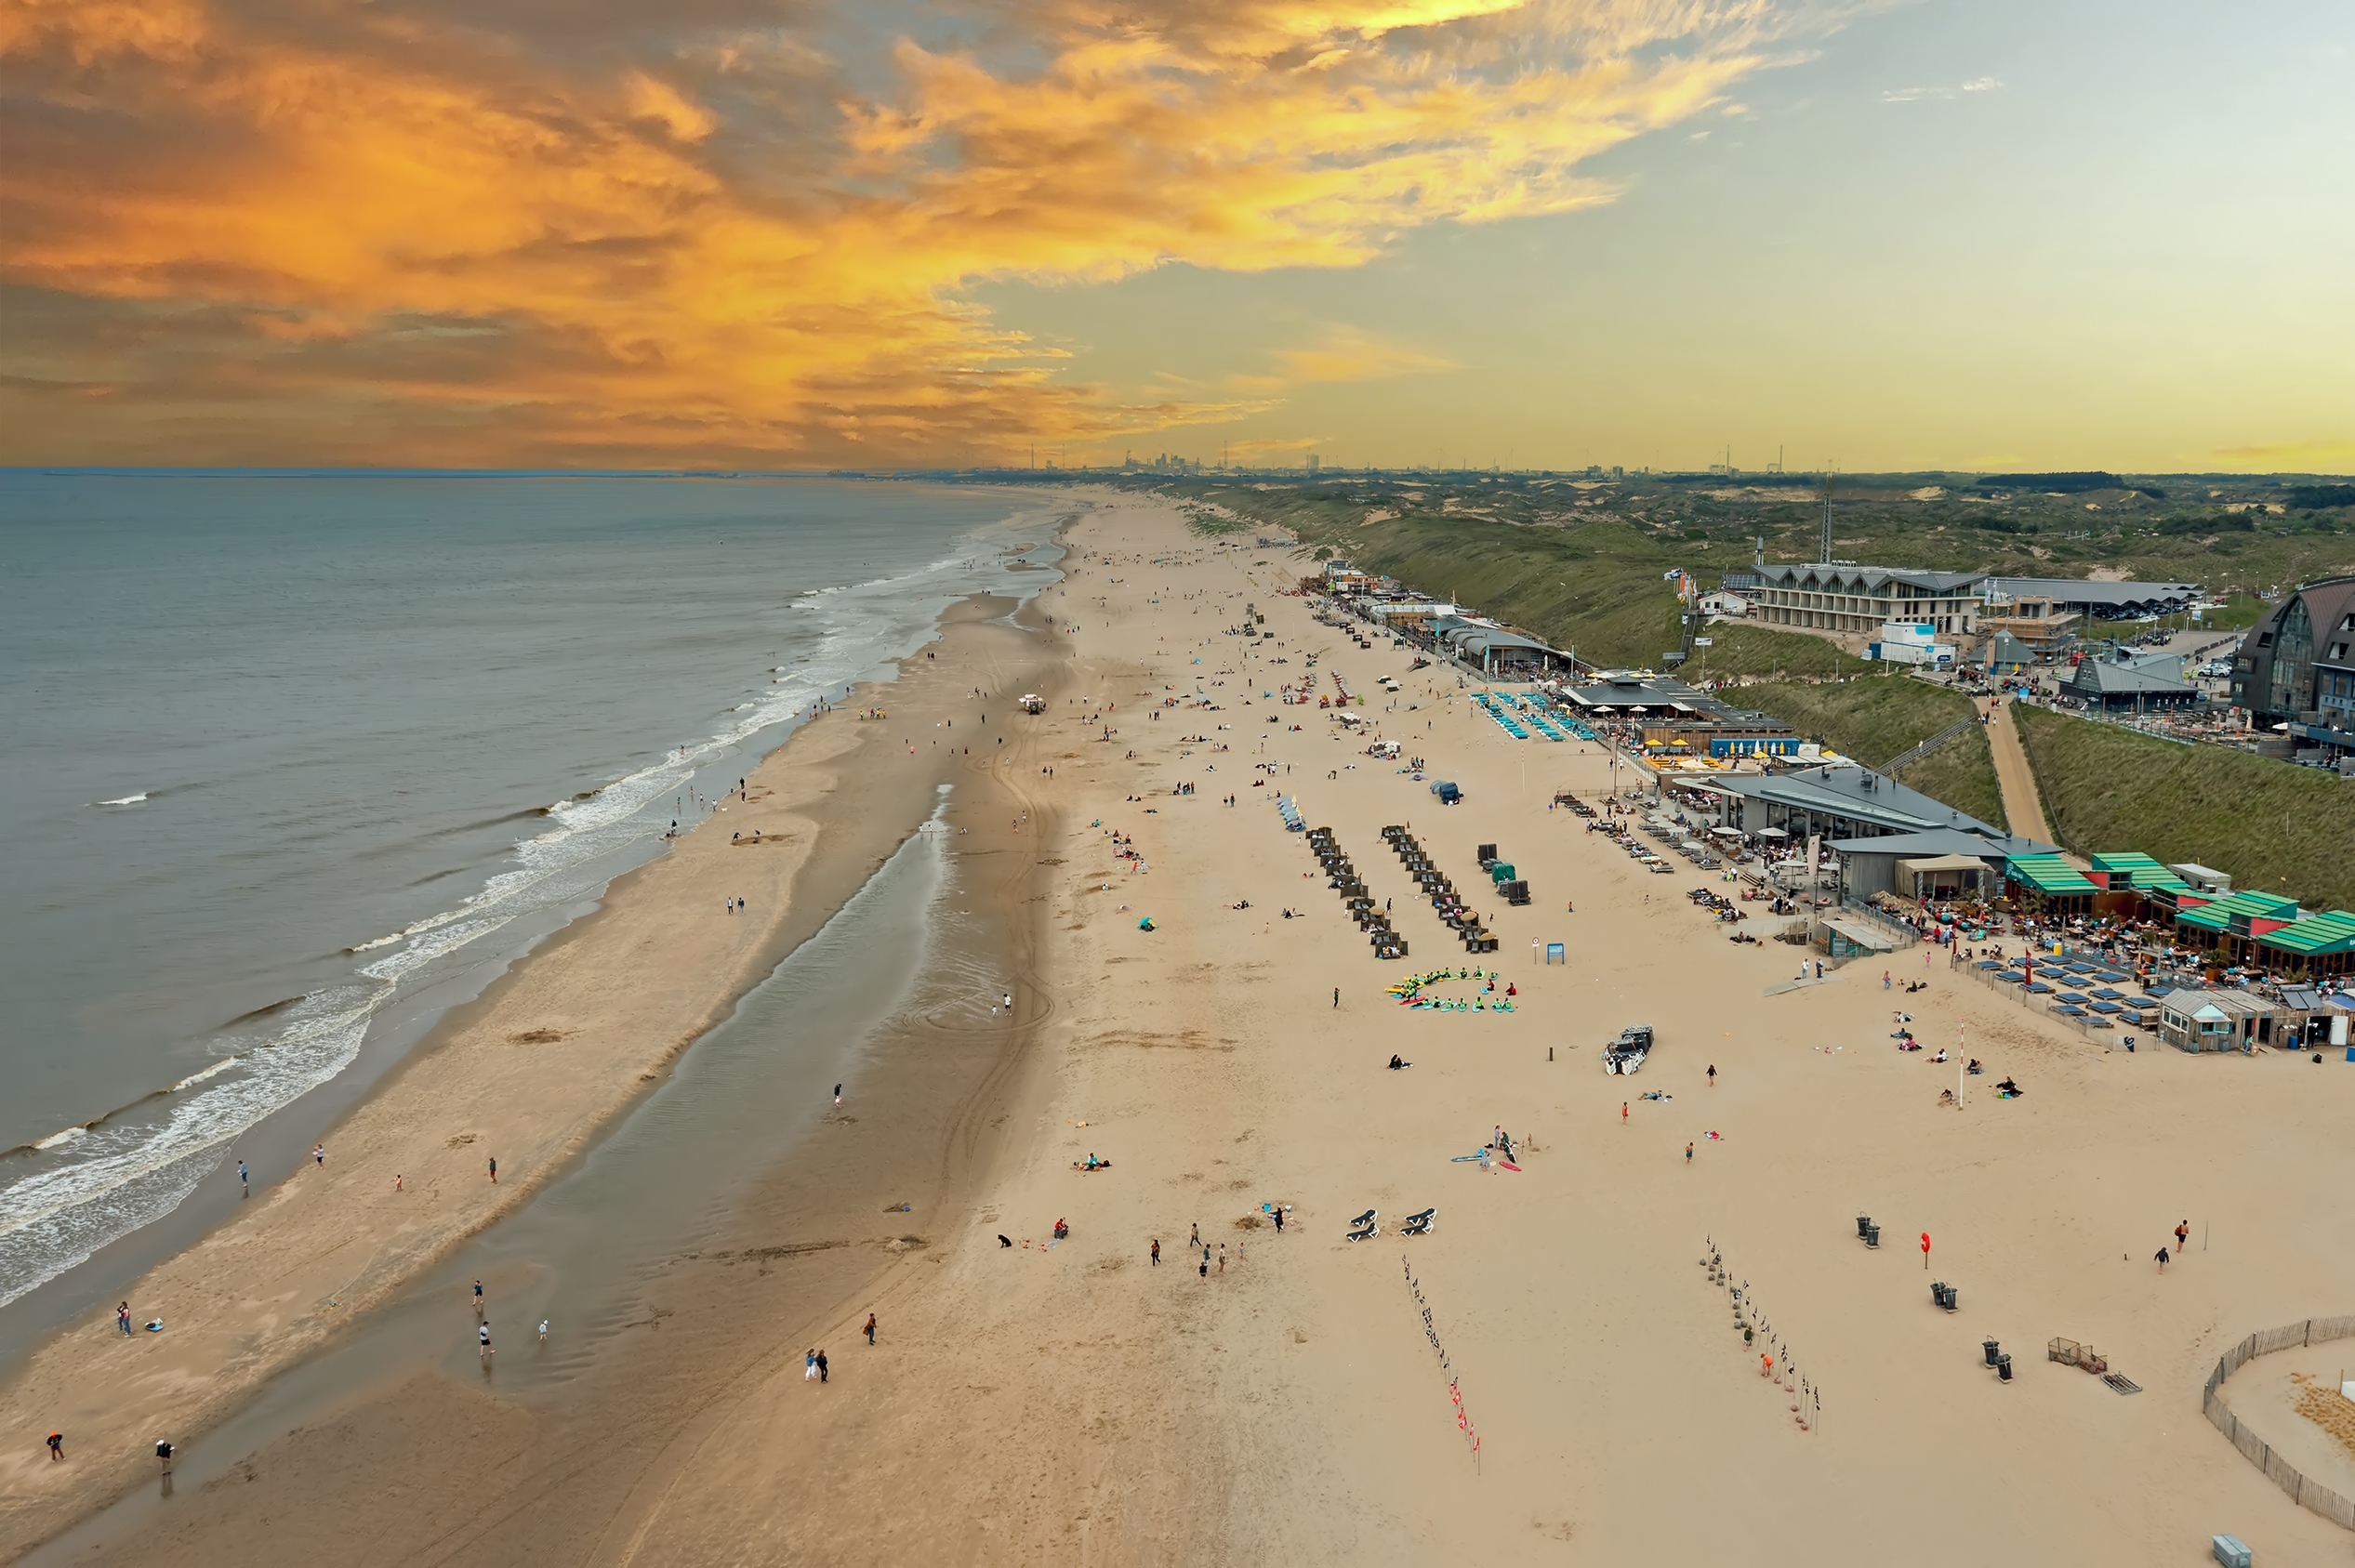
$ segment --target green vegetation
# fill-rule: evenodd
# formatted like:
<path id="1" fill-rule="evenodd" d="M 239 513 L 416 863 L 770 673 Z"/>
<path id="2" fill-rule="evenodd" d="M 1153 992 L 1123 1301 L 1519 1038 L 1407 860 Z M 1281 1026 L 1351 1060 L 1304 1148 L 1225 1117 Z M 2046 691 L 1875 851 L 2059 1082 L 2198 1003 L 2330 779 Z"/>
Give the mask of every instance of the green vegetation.
<path id="1" fill-rule="evenodd" d="M 1196 528 L 1208 534 L 1290 529 L 1312 555 L 1327 551 L 1475 607 L 1601 665 L 1657 667 L 1681 638 L 1669 571 L 1686 569 L 1706 588 L 1750 565 L 1758 539 L 1770 561 L 1815 560 L 1820 550 L 1822 506 L 1806 476 L 1675 474 L 1609 480 L 1594 474 L 1391 473 L 1303 476 L 1126 476 L 1116 482 L 1155 489 L 1191 504 Z M 2227 628 L 2248 625 L 2290 585 L 2355 570 L 2355 511 L 2337 502 L 2349 487 L 2308 476 L 1923 475 L 1841 476 L 1832 501 L 1833 553 L 1844 561 L 2063 578 L 2114 572 L 2141 580 L 2195 581 L 2232 603 L 2206 624 Z M 1824 639 L 1750 626 L 1718 625 L 1684 673 L 1696 679 L 1734 674 L 1831 676 L 1855 672 L 1856 660 Z"/>
<path id="2" fill-rule="evenodd" d="M 1992 825 L 2009 828 L 1985 727 L 1976 727 L 1903 771 L 1900 783 Z"/>
<path id="3" fill-rule="evenodd" d="M 1729 699 L 1777 716 L 1803 736 L 1822 741 L 1837 751 L 1876 768 L 1951 724 L 1975 716 L 1974 703 L 1962 693 L 1899 675 L 1877 675 L 1830 684 L 1775 682 L 1748 685 L 1725 693 Z M 2005 824 L 1988 740 L 1977 728 L 1905 769 L 1901 783 L 1980 820 L 2000 826 Z"/>
<path id="4" fill-rule="evenodd" d="M 2014 711 L 2049 821 L 2064 845 L 2082 853 L 2138 850 L 2167 863 L 2196 862 L 2233 875 L 2234 886 L 2297 897 L 2307 907 L 2355 908 L 2355 786 L 2322 772 L 2218 747 L 2176 744 L 2110 725 L 2019 705 Z"/>

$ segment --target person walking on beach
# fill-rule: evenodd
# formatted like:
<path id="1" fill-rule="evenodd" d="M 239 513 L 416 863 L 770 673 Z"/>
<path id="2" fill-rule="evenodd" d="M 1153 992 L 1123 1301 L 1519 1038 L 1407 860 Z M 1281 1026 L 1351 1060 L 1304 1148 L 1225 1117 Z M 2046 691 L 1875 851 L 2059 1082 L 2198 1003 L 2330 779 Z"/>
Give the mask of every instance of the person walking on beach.
<path id="1" fill-rule="evenodd" d="M 805 1351 L 805 1381 L 814 1379 L 816 1376 L 816 1364 L 817 1351 L 814 1347 Z"/>
<path id="2" fill-rule="evenodd" d="M 495 1156 L 488 1158 L 488 1176 L 492 1184 L 497 1184 L 497 1162 Z"/>
<path id="3" fill-rule="evenodd" d="M 1689 1166 L 1693 1158 L 1695 1146 L 1693 1141 L 1688 1140 L 1685 1152 L 1686 1164 Z"/>
<path id="4" fill-rule="evenodd" d="M 1337 1009 L 1340 1002 L 1340 990 L 1337 986 L 1333 989 L 1332 997 L 1332 1005 L 1333 1008 Z"/>
<path id="5" fill-rule="evenodd" d="M 242 1158 L 238 1163 L 238 1175 L 241 1184 L 241 1196 L 249 1196 L 250 1192 L 249 1179 L 246 1164 Z"/>
<path id="6" fill-rule="evenodd" d="M 1190 1231 L 1189 1243 L 1189 1247 L 1197 1247 L 1201 1245 L 1201 1240 L 1198 1230 L 1198 1222 L 1195 1222 Z"/>
<path id="7" fill-rule="evenodd" d="M 822 1348 L 816 1352 L 816 1365 L 821 1384 L 828 1382 L 828 1358 Z"/>
<path id="8" fill-rule="evenodd" d="M 2174 1232 L 2176 1243 L 2175 1252 L 2178 1258 L 2188 1251 L 2188 1220 L 2179 1221 Z"/>
<path id="9" fill-rule="evenodd" d="M 2155 1257 L 2159 1273 L 2163 1275 L 2169 1258 L 2168 1249 L 2163 1245 L 2158 1251 Z"/>
<path id="10" fill-rule="evenodd" d="M 404 1192 L 404 1178 L 402 1173 L 396 1172 L 394 1181 L 394 1191 L 398 1193 Z"/>
<path id="11" fill-rule="evenodd" d="M 864 1330 L 867 1342 L 871 1348 L 875 1344 L 878 1326 L 877 1314 L 871 1311 Z"/>
<path id="12" fill-rule="evenodd" d="M 1622 1127 L 1628 1126 L 1629 1111 L 1629 1103 L 1623 1100 L 1621 1110 Z"/>
<path id="13" fill-rule="evenodd" d="M 1209 1255 L 1207 1249 L 1205 1249 L 1200 1259 L 1198 1272 L 1200 1278 L 1207 1280 L 1209 1270 Z"/>
<path id="14" fill-rule="evenodd" d="M 126 1301 L 118 1304 L 116 1316 L 120 1332 L 126 1337 L 133 1337 L 134 1333 Z"/>
<path id="15" fill-rule="evenodd" d="M 1273 1213 L 1276 1228 L 1280 1237 L 1283 1231 L 1285 1214 L 1284 1206 L 1279 1204 L 1274 1206 Z"/>
<path id="16" fill-rule="evenodd" d="M 549 1320 L 544 1318 L 538 1328 L 538 1341 L 544 1345 L 548 1339 L 549 1325 Z"/>
<path id="17" fill-rule="evenodd" d="M 1713 1088 L 1716 1076 L 1716 1070 L 1713 1063 L 1709 1065 L 1707 1072 L 1708 1087 Z"/>
<path id="18" fill-rule="evenodd" d="M 484 1288 L 482 1281 L 478 1277 L 473 1284 L 472 1292 L 478 1321 L 483 1321 L 484 1298 Z"/>
<path id="19" fill-rule="evenodd" d="M 478 1326 L 478 1360 L 487 1364 L 493 1353 L 491 1339 L 491 1332 L 486 1320 Z"/>
<path id="20" fill-rule="evenodd" d="M 316 1165 L 324 1169 L 324 1144 L 314 1145 L 313 1156 Z"/>
<path id="21" fill-rule="evenodd" d="M 62 1460 L 62 1431 L 53 1430 L 46 1439 L 46 1444 L 54 1462 Z"/>
<path id="22" fill-rule="evenodd" d="M 835 1086 L 834 1094 L 834 1105 L 836 1109 L 840 1108 L 841 1101 L 842 1085 L 839 1083 Z"/>
<path id="23" fill-rule="evenodd" d="M 1149 1253 L 1150 1264 L 1157 1267 L 1160 1261 L 1160 1245 L 1158 1238 L 1152 1238 Z"/>

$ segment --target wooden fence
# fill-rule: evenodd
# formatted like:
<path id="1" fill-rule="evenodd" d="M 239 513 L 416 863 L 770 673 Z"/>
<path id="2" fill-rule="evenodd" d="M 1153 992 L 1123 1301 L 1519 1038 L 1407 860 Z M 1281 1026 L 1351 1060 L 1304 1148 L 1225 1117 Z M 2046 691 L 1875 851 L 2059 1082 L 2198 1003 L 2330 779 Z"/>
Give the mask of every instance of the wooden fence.
<path id="1" fill-rule="evenodd" d="M 2243 1455 L 2299 1505 L 2351 1532 L 2355 1532 L 2355 1502 L 2302 1474 L 2227 1407 L 2218 1393 L 2225 1381 L 2250 1359 L 2285 1350 L 2355 1337 L 2355 1314 L 2332 1318 L 2308 1320 L 2254 1333 L 2229 1349 L 2218 1361 L 2203 1390 L 2203 1413 Z"/>

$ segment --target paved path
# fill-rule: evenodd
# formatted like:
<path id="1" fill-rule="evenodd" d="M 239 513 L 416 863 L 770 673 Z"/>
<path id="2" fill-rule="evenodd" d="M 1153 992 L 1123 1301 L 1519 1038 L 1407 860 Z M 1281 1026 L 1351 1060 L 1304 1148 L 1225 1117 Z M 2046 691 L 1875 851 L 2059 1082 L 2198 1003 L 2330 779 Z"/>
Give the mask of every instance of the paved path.
<path id="1" fill-rule="evenodd" d="M 2000 700 L 1993 704 L 1993 718 L 1987 729 L 2007 823 L 2011 833 L 2044 842 L 2058 844 L 2044 817 L 2034 779 L 2014 722 L 2010 700 Z"/>

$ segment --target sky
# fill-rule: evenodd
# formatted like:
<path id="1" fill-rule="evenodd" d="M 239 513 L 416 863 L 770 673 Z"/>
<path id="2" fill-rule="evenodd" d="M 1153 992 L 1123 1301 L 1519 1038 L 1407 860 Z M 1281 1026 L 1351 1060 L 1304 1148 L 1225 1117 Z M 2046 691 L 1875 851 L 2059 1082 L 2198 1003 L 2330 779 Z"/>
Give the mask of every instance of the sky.
<path id="1" fill-rule="evenodd" d="M 1762 468 L 2347 472 L 2355 462 L 2355 8 L 2335 0 L 0 0 L 0 464 L 760 467 L 1095 464 L 1175 454 L 1211 464 L 1546 468 Z"/>

